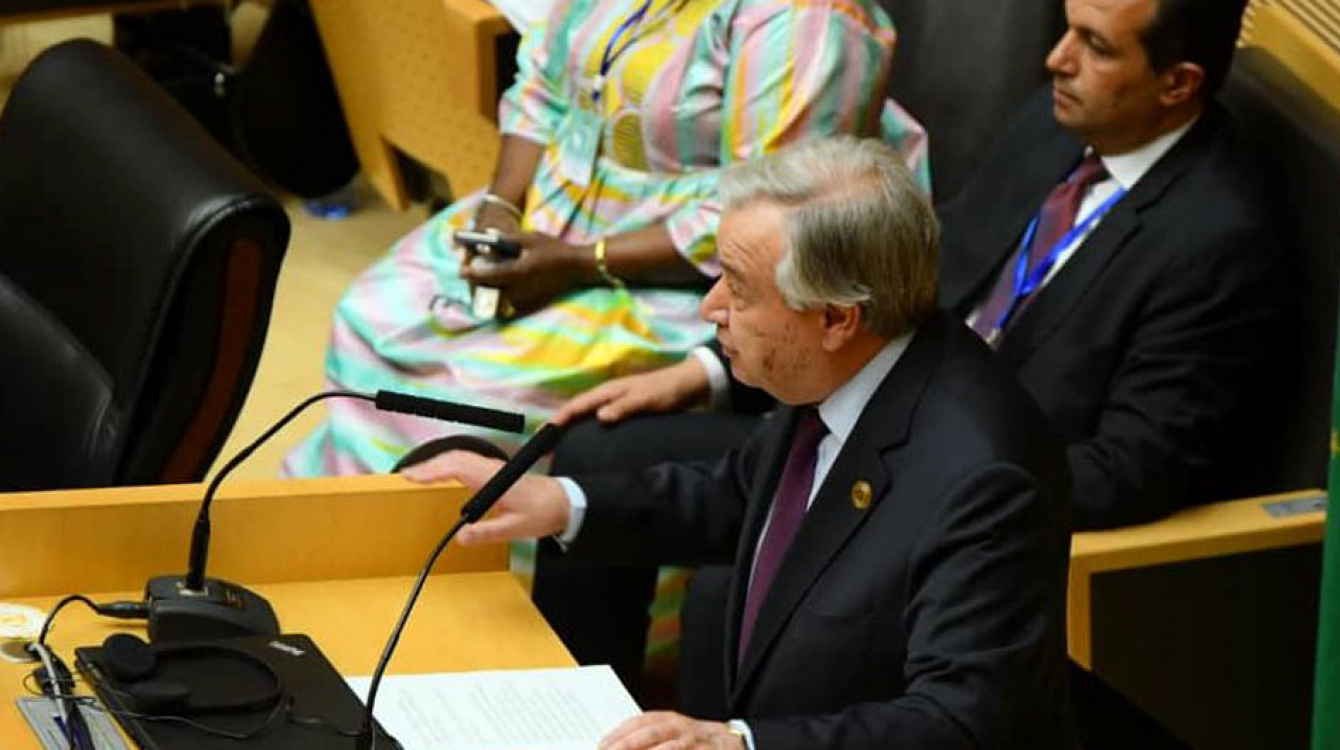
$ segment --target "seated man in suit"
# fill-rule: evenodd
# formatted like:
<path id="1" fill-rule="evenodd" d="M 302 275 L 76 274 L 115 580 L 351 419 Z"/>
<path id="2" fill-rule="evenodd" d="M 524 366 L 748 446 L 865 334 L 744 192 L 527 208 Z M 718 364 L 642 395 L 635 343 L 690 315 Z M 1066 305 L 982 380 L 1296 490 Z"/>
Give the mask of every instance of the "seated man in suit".
<path id="1" fill-rule="evenodd" d="M 1065 441 L 1075 488 L 1075 525 L 1082 530 L 1149 521 L 1190 504 L 1265 489 L 1235 485 L 1231 466 L 1215 465 L 1248 384 L 1276 307 L 1271 239 L 1251 172 L 1239 163 L 1229 120 L 1213 98 L 1229 68 L 1244 0 L 1067 0 L 1067 31 L 1046 60 L 1054 83 L 1028 101 L 952 204 L 942 207 L 941 302 L 987 340 L 1035 398 Z M 603 570 L 563 565 L 550 555 L 537 561 L 535 601 L 580 659 L 627 664 L 638 657 L 654 572 L 632 568 Z M 559 471 L 600 470 L 602 461 L 653 463 L 662 452 L 721 452 L 741 427 L 739 415 L 686 414 L 574 429 L 555 455 Z M 671 412 L 708 401 L 713 354 L 701 353 L 665 370 L 612 381 L 570 402 L 563 418 L 591 411 L 610 424 L 637 413 Z M 599 597 L 608 616 L 596 624 L 583 619 L 586 597 Z M 729 391 L 736 403 L 759 401 L 722 376 L 715 398 Z"/>
<path id="2" fill-rule="evenodd" d="M 527 476 L 503 497 L 491 517 L 460 532 L 463 544 L 558 534 L 572 558 L 696 562 L 734 559 L 724 665 L 734 723 L 700 721 L 675 713 L 649 713 L 625 723 L 601 744 L 610 750 L 645 748 L 1071 748 L 1063 622 L 1070 498 L 1064 455 L 1045 418 L 999 360 L 969 330 L 936 307 L 938 226 L 932 210 L 893 151 L 877 141 L 819 140 L 727 171 L 721 182 L 724 214 L 719 236 L 723 275 L 702 303 L 736 377 L 771 394 L 784 405 L 737 450 L 716 461 L 664 465 L 644 472 L 571 478 Z M 414 479 L 454 479 L 478 487 L 499 467 L 493 459 L 454 451 L 405 471 Z"/>

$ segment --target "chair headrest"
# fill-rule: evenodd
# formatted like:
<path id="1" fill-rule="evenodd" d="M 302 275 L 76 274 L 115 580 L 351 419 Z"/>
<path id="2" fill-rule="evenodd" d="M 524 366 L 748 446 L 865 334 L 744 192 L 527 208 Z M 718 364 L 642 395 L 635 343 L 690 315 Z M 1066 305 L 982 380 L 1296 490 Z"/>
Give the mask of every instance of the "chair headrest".
<path id="1" fill-rule="evenodd" d="M 110 379 L 100 365 L 62 325 L 0 275 L 0 341 L 5 342 L 6 364 L 0 368 L 0 424 L 5 425 L 5 448 L 0 453 L 0 491 L 13 491 L 108 485 L 113 475 L 123 418 L 112 403 Z"/>
<path id="2" fill-rule="evenodd" d="M 1273 232 L 1282 255 L 1281 297 L 1287 307 L 1264 358 L 1266 371 L 1248 398 L 1261 404 L 1255 436 L 1241 465 L 1256 465 L 1262 473 L 1250 491 L 1274 491 L 1325 486 L 1340 274 L 1340 138 L 1340 116 L 1268 51 L 1250 47 L 1239 49 L 1220 98 L 1234 120 L 1238 147 L 1254 157 L 1269 204 Z"/>

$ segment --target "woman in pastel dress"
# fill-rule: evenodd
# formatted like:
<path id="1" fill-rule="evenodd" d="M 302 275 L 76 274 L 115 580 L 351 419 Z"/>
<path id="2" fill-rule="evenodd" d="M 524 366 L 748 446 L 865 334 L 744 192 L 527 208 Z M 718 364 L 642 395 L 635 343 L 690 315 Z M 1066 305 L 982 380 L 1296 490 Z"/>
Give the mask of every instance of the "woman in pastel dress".
<path id="1" fill-rule="evenodd" d="M 503 145 L 489 189 L 460 200 L 396 243 L 389 253 L 356 279 L 337 307 L 325 368 L 328 387 L 366 391 L 391 389 L 525 413 L 533 430 L 564 400 L 609 378 L 670 364 L 710 337 L 713 330 L 696 315 L 702 294 L 718 272 L 714 240 L 720 209 L 715 192 L 720 168 L 809 137 L 842 132 L 878 136 L 901 147 L 911 163 L 925 176 L 923 132 L 884 95 L 896 39 L 889 18 L 870 0 L 558 0 L 548 21 L 533 27 L 521 42 L 516 83 L 504 94 L 498 113 Z M 415 445 L 469 428 L 375 411 L 361 401 L 330 401 L 326 421 L 285 459 L 285 473 L 298 476 L 385 472 Z M 524 249 L 520 259 L 499 265 L 478 258 L 464 268 L 452 232 L 470 226 L 517 237 Z M 500 290 L 501 319 L 478 317 L 471 307 L 471 283 Z M 514 569 L 526 577 L 532 551 L 514 550 Z M 521 438 L 483 431 L 483 437 L 511 448 Z"/>

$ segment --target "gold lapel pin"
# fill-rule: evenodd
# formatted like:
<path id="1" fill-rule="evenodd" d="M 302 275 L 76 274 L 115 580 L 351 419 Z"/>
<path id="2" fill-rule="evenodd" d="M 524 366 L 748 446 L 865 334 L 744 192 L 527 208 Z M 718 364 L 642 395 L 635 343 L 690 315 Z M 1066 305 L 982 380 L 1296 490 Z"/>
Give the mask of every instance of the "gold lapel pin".
<path id="1" fill-rule="evenodd" d="M 850 494 L 850 499 L 853 506 L 859 510 L 865 510 L 870 507 L 873 497 L 873 489 L 869 482 L 862 480 L 858 480 L 852 486 Z"/>

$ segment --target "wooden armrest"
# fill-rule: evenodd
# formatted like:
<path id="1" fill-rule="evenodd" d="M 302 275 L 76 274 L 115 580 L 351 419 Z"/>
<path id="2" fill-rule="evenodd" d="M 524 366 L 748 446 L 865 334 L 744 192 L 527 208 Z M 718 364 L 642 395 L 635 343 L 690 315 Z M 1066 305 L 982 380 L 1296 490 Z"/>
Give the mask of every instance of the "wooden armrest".
<path id="1" fill-rule="evenodd" d="M 368 179 L 394 208 L 406 208 L 410 196 L 396 156 L 399 151 L 447 176 L 457 197 L 488 182 L 500 142 L 495 125 L 498 87 L 497 40 L 511 30 L 504 16 L 483 0 L 312 0 L 312 7 L 358 157 Z"/>
<path id="2" fill-rule="evenodd" d="M 1221 502 L 1190 508 L 1153 523 L 1117 529 L 1075 533 L 1072 538 L 1068 590 L 1067 623 L 1069 650 L 1072 659 L 1088 669 L 1092 663 L 1092 580 L 1095 574 L 1321 542 L 1325 529 L 1325 511 L 1308 507 L 1320 507 L 1325 495 L 1321 489 L 1296 492 Z M 1298 513 L 1272 514 L 1268 509 L 1302 509 Z"/>
<path id="3" fill-rule="evenodd" d="M 495 44 L 498 38 L 510 32 L 511 28 L 505 17 L 492 5 L 481 0 L 442 0 L 449 27 L 460 34 L 459 40 L 466 46 L 458 49 L 463 67 L 452 76 L 460 82 L 461 89 L 454 92 L 461 102 L 479 115 L 491 119 L 496 116 L 496 95 L 498 84 L 496 73 Z"/>
<path id="4" fill-rule="evenodd" d="M 1103 531 L 1080 532 L 1072 535 L 1071 566 L 1079 565 L 1089 572 L 1124 569 L 1318 542 L 1324 534 L 1325 514 L 1321 509 L 1274 517 L 1266 507 L 1324 498 L 1324 491 L 1317 489 L 1208 504 L 1187 509 L 1167 518 L 1147 524 Z"/>

